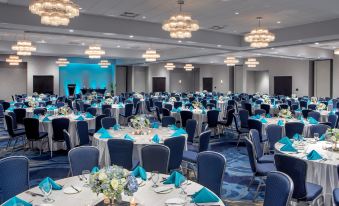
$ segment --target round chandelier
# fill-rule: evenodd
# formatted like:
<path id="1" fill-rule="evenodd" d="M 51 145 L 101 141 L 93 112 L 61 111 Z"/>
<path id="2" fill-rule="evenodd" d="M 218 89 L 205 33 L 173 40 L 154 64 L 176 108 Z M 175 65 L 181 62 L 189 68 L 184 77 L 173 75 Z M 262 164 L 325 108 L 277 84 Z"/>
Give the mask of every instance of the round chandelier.
<path id="1" fill-rule="evenodd" d="M 77 16 L 79 16 L 79 6 L 71 1 L 69 0 L 32 0 L 29 6 L 29 10 L 34 14 L 39 15 L 41 18 L 41 23 L 45 25 L 58 26 L 67 26 L 69 23 L 71 18 L 73 18 Z"/>
<path id="2" fill-rule="evenodd" d="M 257 17 L 258 23 L 258 27 L 254 29 L 249 33 L 246 34 L 244 38 L 244 40 L 249 43 L 250 43 L 250 47 L 257 48 L 261 48 L 266 47 L 270 44 L 269 43 L 275 40 L 275 35 L 268 30 L 268 29 L 261 27 L 261 23 L 262 17 Z"/>
<path id="3" fill-rule="evenodd" d="M 66 67 L 70 62 L 65 58 L 59 58 L 56 62 L 56 64 L 60 67 Z"/>
<path id="4" fill-rule="evenodd" d="M 234 57 L 226 57 L 226 60 L 225 58 L 224 63 L 228 66 L 235 66 L 238 62 L 239 64 L 239 60 Z"/>
<path id="5" fill-rule="evenodd" d="M 187 71 L 192 71 L 194 68 L 195 67 L 191 64 L 185 64 L 184 69 Z"/>
<path id="6" fill-rule="evenodd" d="M 112 64 L 107 60 L 102 60 L 97 64 L 99 64 L 101 68 L 107 68 Z"/>
<path id="7" fill-rule="evenodd" d="M 339 48 L 338 48 L 334 50 L 334 54 L 337 55 L 339 55 Z"/>
<path id="8" fill-rule="evenodd" d="M 170 32 L 170 37 L 173 38 L 177 38 L 182 39 L 187 38 L 191 38 L 192 34 L 190 33 L 199 29 L 199 25 L 198 21 L 192 19 L 190 14 L 184 13 L 182 11 L 182 5 L 184 4 L 184 0 L 178 0 L 179 8 L 180 6 L 180 11 L 179 13 L 172 16 L 167 20 L 163 22 L 162 29 L 166 31 Z"/>
<path id="9" fill-rule="evenodd" d="M 23 60 L 19 58 L 21 57 L 14 55 L 10 55 L 7 59 L 6 57 L 6 62 L 10 64 L 8 65 L 15 66 L 19 65 L 22 61 Z"/>
<path id="10" fill-rule="evenodd" d="M 169 71 L 170 71 L 174 70 L 175 66 L 173 63 L 166 63 L 166 65 L 164 67 Z"/>
<path id="11" fill-rule="evenodd" d="M 91 45 L 86 51 L 85 49 L 85 54 L 89 56 L 90 59 L 97 59 L 101 58 L 102 55 L 105 55 L 105 51 L 101 49 L 102 48 L 98 45 Z"/>
<path id="12" fill-rule="evenodd" d="M 153 62 L 157 60 L 159 57 L 160 59 L 160 55 L 155 51 L 157 50 L 148 49 L 142 56 L 145 60 L 147 62 Z"/>
<path id="13" fill-rule="evenodd" d="M 246 62 L 245 60 L 245 63 L 248 67 L 253 68 L 257 66 L 258 64 L 259 66 L 259 62 L 254 58 L 248 58 Z"/>
<path id="14" fill-rule="evenodd" d="M 36 47 L 32 45 L 32 42 L 27 40 L 18 40 L 16 44 L 12 46 L 12 50 L 13 50 L 17 52 L 17 55 L 22 56 L 29 56 L 34 52 L 36 51 Z"/>

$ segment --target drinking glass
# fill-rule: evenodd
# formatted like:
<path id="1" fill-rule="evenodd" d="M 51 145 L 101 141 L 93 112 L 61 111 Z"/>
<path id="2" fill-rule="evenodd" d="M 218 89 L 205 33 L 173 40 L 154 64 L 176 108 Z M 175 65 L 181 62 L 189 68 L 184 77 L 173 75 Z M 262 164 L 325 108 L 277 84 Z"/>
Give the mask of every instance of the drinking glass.
<path id="1" fill-rule="evenodd" d="M 43 193 L 44 195 L 44 199 L 43 201 L 47 203 L 55 202 L 54 201 L 54 200 L 49 198 L 49 197 L 52 192 L 52 185 L 48 182 L 44 183 L 40 188 L 40 189 Z"/>
<path id="2" fill-rule="evenodd" d="M 158 187 L 157 183 L 159 179 L 159 172 L 157 171 L 153 171 L 151 174 L 151 179 L 153 183 L 153 186 L 151 187 L 155 188 Z"/>
<path id="3" fill-rule="evenodd" d="M 90 171 L 88 170 L 83 170 L 82 173 L 82 178 L 85 179 L 85 183 L 84 186 L 89 186 L 89 177 Z"/>
<path id="4" fill-rule="evenodd" d="M 319 141 L 319 133 L 314 133 L 314 139 L 317 141 Z"/>

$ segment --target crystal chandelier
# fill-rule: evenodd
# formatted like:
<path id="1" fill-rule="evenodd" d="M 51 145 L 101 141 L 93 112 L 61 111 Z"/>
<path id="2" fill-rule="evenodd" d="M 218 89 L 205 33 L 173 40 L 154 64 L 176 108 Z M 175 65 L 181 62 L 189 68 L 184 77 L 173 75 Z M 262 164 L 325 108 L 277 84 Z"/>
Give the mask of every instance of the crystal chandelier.
<path id="1" fill-rule="evenodd" d="M 339 48 L 338 48 L 334 50 L 334 54 L 337 55 L 339 55 Z"/>
<path id="2" fill-rule="evenodd" d="M 101 68 L 107 68 L 112 64 L 107 60 L 102 60 L 97 64 L 99 64 Z"/>
<path id="3" fill-rule="evenodd" d="M 22 61 L 23 60 L 19 58 L 19 56 L 14 55 L 10 55 L 7 59 L 6 57 L 6 62 L 10 64 L 8 65 L 15 66 L 19 65 Z"/>
<path id="4" fill-rule="evenodd" d="M 157 60 L 159 57 L 160 59 L 160 55 L 155 51 L 157 50 L 148 49 L 142 56 L 145 60 L 147 62 L 153 62 Z"/>
<path id="5" fill-rule="evenodd" d="M 248 58 L 246 62 L 245 60 L 245 64 L 249 67 L 253 68 L 257 66 L 258 64 L 259 66 L 259 62 L 254 58 Z"/>
<path id="6" fill-rule="evenodd" d="M 174 70 L 175 66 L 173 63 L 166 63 L 166 65 L 164 67 L 169 71 L 170 71 Z"/>
<path id="7" fill-rule="evenodd" d="M 192 71 L 194 68 L 195 67 L 191 64 L 185 64 L 184 69 L 187 71 Z"/>
<path id="8" fill-rule="evenodd" d="M 179 13 L 172 16 L 167 20 L 163 22 L 163 24 L 162 29 L 166 31 L 170 32 L 170 37 L 173 38 L 177 38 L 182 39 L 187 38 L 191 38 L 191 32 L 196 31 L 200 28 L 199 27 L 198 21 L 194 20 L 193 21 L 190 15 L 191 14 L 183 13 L 182 10 L 182 5 L 184 4 L 184 0 L 178 0 L 179 8 L 180 6 L 180 11 Z"/>
<path id="9" fill-rule="evenodd" d="M 105 51 L 101 49 L 102 48 L 98 45 L 91 45 L 86 51 L 85 49 L 85 54 L 89 56 L 90 59 L 97 59 L 101 58 L 102 55 L 105 55 Z"/>
<path id="10" fill-rule="evenodd" d="M 234 57 L 226 57 L 226 60 L 225 58 L 224 63 L 228 66 L 235 66 L 238 62 L 239 64 L 239 60 Z"/>
<path id="11" fill-rule="evenodd" d="M 60 67 L 66 67 L 70 62 L 65 58 L 59 58 L 56 62 L 56 64 Z"/>
<path id="12" fill-rule="evenodd" d="M 30 41 L 26 40 L 20 40 L 19 42 L 18 40 L 16 44 L 12 46 L 12 50 L 16 51 L 17 53 L 17 55 L 22 56 L 30 56 L 32 52 L 34 52 L 36 51 L 36 47 L 32 45 L 32 43 Z"/>
<path id="13" fill-rule="evenodd" d="M 254 48 L 261 48 L 266 47 L 270 44 L 269 43 L 275 40 L 275 35 L 268 30 L 268 29 L 261 27 L 261 23 L 262 17 L 257 17 L 258 23 L 258 27 L 254 29 L 249 33 L 246 34 L 244 38 L 245 41 L 251 44 L 249 45 Z"/>
<path id="14" fill-rule="evenodd" d="M 29 6 L 29 10 L 34 14 L 39 15 L 41 18 L 41 23 L 46 25 L 57 26 L 67 26 L 69 23 L 71 18 L 73 18 L 77 16 L 79 16 L 79 6 L 71 1 L 69 0 L 32 0 Z"/>

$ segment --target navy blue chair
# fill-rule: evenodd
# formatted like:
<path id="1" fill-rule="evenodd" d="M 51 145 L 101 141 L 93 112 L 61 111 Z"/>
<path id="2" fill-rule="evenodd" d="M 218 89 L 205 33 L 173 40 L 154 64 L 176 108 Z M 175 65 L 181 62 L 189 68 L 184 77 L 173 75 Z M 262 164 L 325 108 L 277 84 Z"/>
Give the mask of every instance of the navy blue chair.
<path id="1" fill-rule="evenodd" d="M 287 137 L 291 139 L 296 134 L 302 135 L 303 133 L 304 128 L 304 124 L 300 122 L 286 122 L 285 125 L 285 133 Z"/>
<path id="2" fill-rule="evenodd" d="M 243 128 L 248 128 L 248 122 L 249 114 L 248 110 L 242 109 L 240 109 L 238 113 L 240 121 L 240 127 Z"/>
<path id="3" fill-rule="evenodd" d="M 14 102 L 14 107 L 17 108 L 23 108 L 24 104 L 25 103 L 20 102 L 16 102 L 15 104 Z"/>
<path id="4" fill-rule="evenodd" d="M 2 122 L 4 117 L 4 109 L 1 103 L 0 104 L 0 122 Z"/>
<path id="5" fill-rule="evenodd" d="M 168 167 L 168 171 L 171 172 L 172 170 L 176 170 L 180 169 L 180 166 L 182 162 L 183 156 L 183 152 L 185 147 L 186 139 L 184 136 L 180 136 L 178 137 L 166 139 L 164 142 L 164 145 L 168 147 L 170 150 L 170 155 Z"/>
<path id="6" fill-rule="evenodd" d="M 261 104 L 260 107 L 260 109 L 266 110 L 265 111 L 266 114 L 270 114 L 270 105 L 268 104 Z"/>
<path id="7" fill-rule="evenodd" d="M 39 127 L 39 120 L 34 118 L 25 118 L 24 121 L 24 126 L 26 134 L 26 137 L 27 141 L 32 142 L 32 146 L 33 144 L 33 142 L 39 141 L 40 143 L 40 155 L 41 155 L 43 140 L 47 140 L 48 146 L 49 144 L 48 137 L 48 133 L 46 132 L 40 132 Z"/>
<path id="8" fill-rule="evenodd" d="M 289 107 L 289 105 L 287 104 L 280 104 L 279 107 L 280 111 L 282 109 L 288 109 Z"/>
<path id="9" fill-rule="evenodd" d="M 175 104 L 173 105 L 175 109 L 181 108 L 182 106 L 182 102 L 178 101 L 173 103 Z"/>
<path id="10" fill-rule="evenodd" d="M 319 112 L 315 111 L 312 111 L 308 113 L 308 118 L 312 117 L 313 118 L 318 121 L 320 120 L 320 116 L 321 116 Z"/>
<path id="11" fill-rule="evenodd" d="M 90 142 L 88 130 L 88 123 L 85 121 L 77 121 L 76 124 L 77 133 L 79 138 L 80 146 L 86 145 L 90 145 Z"/>
<path id="12" fill-rule="evenodd" d="M 300 101 L 299 102 L 300 108 L 303 109 L 307 109 L 307 101 L 303 100 L 302 100 Z"/>
<path id="13" fill-rule="evenodd" d="M 15 113 L 16 119 L 17 124 L 21 124 L 22 126 L 23 122 L 23 121 L 26 116 L 26 109 L 22 108 L 15 108 L 13 112 Z"/>
<path id="14" fill-rule="evenodd" d="M 117 122 L 115 118 L 111 117 L 105 117 L 101 119 L 101 124 L 103 128 L 108 129 L 112 128 L 115 124 L 116 125 Z"/>
<path id="15" fill-rule="evenodd" d="M 181 111 L 180 110 L 181 123 L 182 127 L 186 128 L 184 127 L 186 127 L 186 123 L 188 119 L 193 119 L 193 112 L 185 110 Z"/>
<path id="16" fill-rule="evenodd" d="M 167 117 L 170 116 L 170 111 L 172 111 L 167 109 L 167 108 L 162 108 L 162 115 L 163 117 Z"/>
<path id="17" fill-rule="evenodd" d="M 317 109 L 317 105 L 315 104 L 309 104 L 307 108 L 314 111 L 315 110 Z"/>
<path id="18" fill-rule="evenodd" d="M 133 104 L 131 103 L 127 103 L 129 104 L 125 104 L 125 106 L 124 113 L 119 114 L 122 118 L 126 119 L 131 116 L 132 116 L 133 112 Z"/>
<path id="19" fill-rule="evenodd" d="M 136 104 L 135 109 L 133 115 L 138 115 L 141 111 L 140 112 L 141 107 L 141 103 L 139 100 Z"/>
<path id="20" fill-rule="evenodd" d="M 65 129 L 64 128 L 62 132 L 63 132 L 64 141 L 66 145 L 66 151 L 70 151 L 71 149 L 70 135 L 68 131 Z"/>
<path id="21" fill-rule="evenodd" d="M 77 111 L 82 112 L 86 111 L 84 109 L 84 102 L 82 101 L 77 100 L 76 103 L 76 107 Z"/>
<path id="22" fill-rule="evenodd" d="M 241 122 L 239 125 L 238 120 L 238 119 L 236 115 L 237 114 L 233 114 L 235 125 L 234 123 L 236 130 L 236 131 L 238 135 L 237 148 L 238 148 L 241 138 L 243 135 L 247 135 L 249 132 L 248 128 L 242 128 L 241 126 Z M 241 110 L 244 111 L 247 113 L 249 112 L 246 110 Z"/>
<path id="23" fill-rule="evenodd" d="M 338 119 L 338 116 L 334 114 L 329 114 L 328 117 L 328 121 L 330 124 L 332 129 L 336 127 Z"/>
<path id="24" fill-rule="evenodd" d="M 14 149 L 16 144 L 19 138 L 20 137 L 24 137 L 25 133 L 25 130 L 23 129 L 16 129 L 15 130 L 14 125 L 15 127 L 13 117 L 9 115 L 5 115 L 5 119 L 8 135 L 9 133 L 10 139 L 9 137 L 6 149 L 7 148 L 11 146 L 12 140 L 15 140 L 15 142 L 13 146 L 13 151 Z"/>
<path id="25" fill-rule="evenodd" d="M 219 119 L 219 113 L 221 113 L 217 110 L 211 110 L 207 111 L 207 121 L 208 127 L 214 130 L 213 135 L 214 133 L 214 137 L 217 134 L 218 130 L 218 124 L 220 124 Z"/>
<path id="26" fill-rule="evenodd" d="M 154 104 L 154 106 L 158 108 L 160 112 L 161 113 L 163 106 L 162 102 L 158 101 L 155 101 Z"/>
<path id="27" fill-rule="evenodd" d="M 173 107 L 172 104 L 165 104 L 164 107 L 165 108 L 170 111 L 171 111 Z"/>
<path id="28" fill-rule="evenodd" d="M 170 116 L 166 116 L 162 118 L 162 127 L 167 127 L 171 125 L 175 125 L 176 123 L 176 119 L 174 117 Z"/>
<path id="29" fill-rule="evenodd" d="M 249 131 L 249 135 L 251 139 L 255 149 L 255 155 L 257 162 L 262 163 L 274 163 L 274 156 L 272 155 L 264 155 L 264 153 L 262 145 L 260 141 L 260 139 L 259 134 L 257 130 L 252 129 Z"/>
<path id="30" fill-rule="evenodd" d="M 0 185 L 1 191 L 0 200 L 0 204 L 17 195 L 23 192 L 28 189 L 29 189 L 29 161 L 27 157 L 21 156 L 10 156 L 12 157 L 7 157 L 0 160 Z"/>
<path id="31" fill-rule="evenodd" d="M 102 127 L 101 120 L 107 116 L 103 114 L 101 115 L 99 115 L 95 117 L 95 129 L 89 129 L 88 132 L 90 136 L 92 136 Z"/>
<path id="32" fill-rule="evenodd" d="M 107 116 L 108 117 L 112 117 L 112 113 L 110 108 L 105 108 L 107 109 L 103 110 L 103 114 Z"/>
<path id="33" fill-rule="evenodd" d="M 96 116 L 97 110 L 96 108 L 92 107 L 88 107 L 86 110 L 86 112 L 91 114 L 92 116 Z"/>
<path id="34" fill-rule="evenodd" d="M 308 113 L 313 111 L 309 109 L 303 109 L 302 112 L 303 118 L 306 118 L 304 119 L 308 118 Z"/>
<path id="35" fill-rule="evenodd" d="M 317 200 L 322 199 L 322 203 L 324 203 L 324 199 L 322 193 L 323 188 L 319 185 L 307 182 L 306 183 L 307 168 L 307 164 L 304 160 L 290 156 L 285 155 L 281 154 L 275 154 L 275 162 L 277 170 L 286 174 L 293 180 L 294 185 L 294 189 L 293 193 L 292 198 L 298 202 L 303 202 L 312 203 Z"/>
<path id="36" fill-rule="evenodd" d="M 51 148 L 53 148 L 53 142 L 65 142 L 65 139 L 63 131 L 64 130 L 68 131 L 69 126 L 70 122 L 71 121 L 67 118 L 56 118 L 52 120 L 53 137 L 52 138 L 53 141 L 52 142 Z M 53 152 L 52 154 L 53 149 L 51 149 L 51 158 L 53 154 Z"/>
<path id="37" fill-rule="evenodd" d="M 270 151 L 274 151 L 274 147 L 275 143 L 279 141 L 282 137 L 283 127 L 278 125 L 272 124 L 271 124 L 266 127 L 266 135 L 268 140 L 269 146 Z"/>
<path id="38" fill-rule="evenodd" d="M 102 112 L 104 115 L 104 113 L 107 108 L 110 112 L 112 108 L 112 106 L 108 104 L 103 104 L 101 107 Z"/>
<path id="39" fill-rule="evenodd" d="M 8 102 L 2 102 L 2 103 L 4 110 L 5 111 L 10 108 L 10 103 Z"/>
<path id="40" fill-rule="evenodd" d="M 188 143 L 193 143 L 194 141 L 195 133 L 197 125 L 197 121 L 193 119 L 189 119 L 188 121 L 187 119 L 186 126 L 186 131 L 188 135 L 187 140 Z"/>
<path id="41" fill-rule="evenodd" d="M 248 128 L 249 130 L 254 129 L 258 131 L 260 139 L 260 142 L 264 142 L 265 140 L 263 139 L 262 130 L 262 122 L 258 120 L 254 119 L 248 119 Z"/>
<path id="42" fill-rule="evenodd" d="M 141 151 L 142 167 L 148 172 L 156 171 L 163 174 L 167 174 L 168 170 L 169 161 L 170 155 L 170 150 L 167 146 L 159 144 L 154 144 L 145 146 L 141 149 Z"/>
<path id="43" fill-rule="evenodd" d="M 33 110 L 33 114 L 36 115 L 42 115 L 42 116 L 46 114 L 47 113 L 47 109 L 45 108 L 37 108 Z"/>
<path id="44" fill-rule="evenodd" d="M 64 102 L 56 102 L 56 107 L 58 108 L 60 108 L 66 105 L 65 104 Z"/>
<path id="45" fill-rule="evenodd" d="M 252 105 L 249 103 L 245 102 L 244 104 L 244 108 L 243 109 L 247 110 L 250 117 L 251 115 L 252 117 Z"/>
<path id="46" fill-rule="evenodd" d="M 69 161 L 70 165 L 70 173 L 73 177 L 74 176 L 82 175 L 82 171 L 87 170 L 91 171 L 94 167 L 98 167 L 99 165 L 99 151 L 96 147 L 90 146 L 81 146 L 72 149 L 69 151 L 68 156 Z"/>
<path id="47" fill-rule="evenodd" d="M 107 141 L 107 144 L 110 156 L 111 164 L 120 166 L 128 170 L 132 170 L 133 169 L 138 165 L 138 161 L 133 161 L 133 151 L 134 145 L 133 141 L 122 139 L 111 139 Z"/>
<path id="48" fill-rule="evenodd" d="M 266 114 L 266 111 L 263 109 L 257 109 L 254 111 L 254 115 L 262 115 Z"/>
<path id="49" fill-rule="evenodd" d="M 263 206 L 287 206 L 289 205 L 292 194 L 293 194 L 294 186 L 292 179 L 287 175 L 281 172 L 275 171 L 274 172 L 270 172 L 267 176 L 266 183 L 266 188 L 264 202 Z"/>
<path id="50" fill-rule="evenodd" d="M 330 127 L 327 125 L 322 124 L 319 124 L 315 125 L 311 125 L 310 128 L 310 137 L 314 137 L 314 133 L 318 133 L 319 135 L 319 137 L 327 132 L 327 131 Z"/>
<path id="51" fill-rule="evenodd" d="M 226 116 L 226 120 L 224 120 L 218 121 L 218 124 L 222 125 L 222 126 L 224 129 L 232 127 L 232 125 L 234 117 L 235 109 L 230 109 L 229 111 L 228 109 Z"/>
<path id="52" fill-rule="evenodd" d="M 222 188 L 223 178 L 226 168 L 226 160 L 224 156 L 222 154 L 210 151 L 206 151 L 198 154 L 197 159 L 197 182 L 210 190 L 220 197 Z"/>

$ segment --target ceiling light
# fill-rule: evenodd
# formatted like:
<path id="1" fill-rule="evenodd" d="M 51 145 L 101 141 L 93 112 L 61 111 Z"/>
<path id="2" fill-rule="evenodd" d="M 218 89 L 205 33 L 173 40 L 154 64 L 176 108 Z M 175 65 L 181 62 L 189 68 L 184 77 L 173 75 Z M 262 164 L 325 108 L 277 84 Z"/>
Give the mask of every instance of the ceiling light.
<path id="1" fill-rule="evenodd" d="M 153 62 L 157 60 L 159 57 L 160 59 L 160 55 L 155 51 L 157 50 L 148 49 L 142 56 L 145 60 L 147 62 Z"/>
<path id="2" fill-rule="evenodd" d="M 69 32 L 72 33 L 75 31 L 72 29 L 70 29 Z"/>
<path id="3" fill-rule="evenodd" d="M 41 23 L 46 25 L 57 26 L 67 26 L 69 23 L 71 18 L 73 18 L 77 16 L 79 16 L 79 6 L 71 1 L 72 0 L 32 0 L 32 1 L 29 6 L 29 10 L 34 14 L 39 15 L 41 18 Z"/>
<path id="4" fill-rule="evenodd" d="M 279 24 L 282 22 L 280 21 L 275 22 L 278 24 Z"/>
<path id="5" fill-rule="evenodd" d="M 180 41 L 179 39 L 178 43 L 182 43 L 181 39 Z"/>
<path id="6" fill-rule="evenodd" d="M 107 68 L 112 64 L 107 60 L 102 60 L 97 64 L 100 65 L 101 68 Z"/>
<path id="7" fill-rule="evenodd" d="M 173 63 L 166 63 L 166 65 L 164 67 L 169 71 L 170 71 L 174 70 L 175 66 Z"/>
<path id="8" fill-rule="evenodd" d="M 217 47 L 221 47 L 221 45 L 217 45 Z"/>
<path id="9" fill-rule="evenodd" d="M 70 62 L 65 58 L 59 58 L 56 62 L 56 64 L 60 67 L 66 67 Z"/>
<path id="10" fill-rule="evenodd" d="M 225 58 L 224 63 L 228 66 L 235 66 L 238 62 L 239 64 L 239 60 L 234 57 L 226 57 L 226 60 Z"/>
<path id="11" fill-rule="evenodd" d="M 245 60 L 245 64 L 249 67 L 253 68 L 257 66 L 258 64 L 259 66 L 259 62 L 254 58 L 248 58 L 246 62 Z"/>
<path id="12" fill-rule="evenodd" d="M 316 42 L 313 44 L 318 45 L 319 45 L 319 42 Z"/>
<path id="13" fill-rule="evenodd" d="M 89 58 L 93 59 L 97 59 L 101 58 L 102 55 L 105 55 L 105 51 L 101 49 L 102 48 L 98 45 L 91 45 L 86 51 L 85 49 L 85 54 L 89 56 Z"/>
<path id="14" fill-rule="evenodd" d="M 120 45 L 117 45 L 117 48 L 120 48 Z"/>
<path id="15" fill-rule="evenodd" d="M 178 0 L 179 8 L 180 6 L 180 11 L 179 13 L 172 16 L 167 20 L 163 22 L 163 24 L 162 29 L 166 31 L 170 32 L 170 37 L 173 38 L 178 38 L 182 39 L 187 38 L 191 38 L 192 35 L 191 32 L 196 31 L 200 28 L 199 27 L 198 21 L 192 19 L 190 15 L 182 12 L 182 5 L 184 4 L 184 0 Z"/>
<path id="16" fill-rule="evenodd" d="M 191 64 L 185 64 L 184 69 L 187 71 L 192 71 L 194 68 L 195 67 Z"/>
<path id="17" fill-rule="evenodd" d="M 142 19 L 146 19 L 146 16 L 142 16 Z"/>
<path id="18" fill-rule="evenodd" d="M 235 12 L 235 15 L 239 15 L 239 12 Z"/>
<path id="19" fill-rule="evenodd" d="M 334 50 L 334 54 L 337 55 L 339 55 L 339 48 L 338 48 Z"/>
<path id="20" fill-rule="evenodd" d="M 134 36 L 132 35 L 130 35 L 129 38 L 134 38 Z"/>
<path id="21" fill-rule="evenodd" d="M 34 52 L 36 51 L 36 47 L 32 45 L 32 42 L 27 40 L 19 40 L 16 44 L 12 46 L 12 50 L 16 51 L 17 53 L 17 55 L 22 56 L 30 56 L 32 52 Z"/>
<path id="22" fill-rule="evenodd" d="M 250 43 L 250 46 L 254 48 L 261 48 L 266 47 L 270 44 L 269 43 L 275 40 L 275 35 L 268 30 L 268 29 L 261 27 L 261 23 L 262 17 L 257 17 L 258 23 L 258 27 L 254 29 L 249 33 L 246 34 L 244 38 L 246 42 Z"/>
<path id="23" fill-rule="evenodd" d="M 6 57 L 6 62 L 10 64 L 8 65 L 15 66 L 19 65 L 22 61 L 23 60 L 19 58 L 19 56 L 14 55 L 10 55 L 7 59 Z"/>

